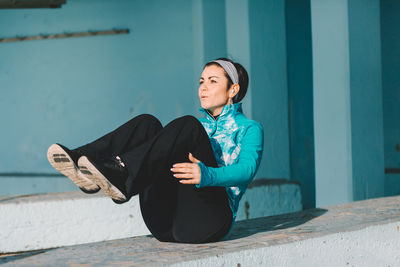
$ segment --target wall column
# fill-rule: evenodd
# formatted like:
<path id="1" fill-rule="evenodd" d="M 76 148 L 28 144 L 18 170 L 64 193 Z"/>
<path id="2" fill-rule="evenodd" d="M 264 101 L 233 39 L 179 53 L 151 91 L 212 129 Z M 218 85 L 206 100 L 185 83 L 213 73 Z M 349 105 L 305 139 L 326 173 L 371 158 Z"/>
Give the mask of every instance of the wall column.
<path id="1" fill-rule="evenodd" d="M 316 180 L 316 206 L 323 206 L 380 196 L 383 196 L 384 175 L 383 160 L 383 127 L 380 49 L 379 0 L 364 1 L 356 0 L 311 0 L 312 35 L 313 55 L 314 109 L 315 168 Z"/>
<path id="2" fill-rule="evenodd" d="M 253 119 L 262 123 L 264 127 L 264 149 L 262 162 L 257 176 L 268 178 L 290 178 L 289 142 L 288 109 L 287 70 L 286 45 L 285 12 L 285 2 L 272 0 L 262 0 L 257 1 L 249 1 L 250 50 L 251 68 L 250 80 L 252 91 L 252 114 Z"/>

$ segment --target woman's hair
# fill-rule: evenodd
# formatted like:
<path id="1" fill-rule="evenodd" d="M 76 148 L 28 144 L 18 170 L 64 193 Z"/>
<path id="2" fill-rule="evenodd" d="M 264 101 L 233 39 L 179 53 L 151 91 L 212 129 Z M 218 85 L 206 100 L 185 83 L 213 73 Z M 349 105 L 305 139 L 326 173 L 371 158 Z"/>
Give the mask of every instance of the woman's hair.
<path id="1" fill-rule="evenodd" d="M 238 95 L 237 93 L 233 99 L 233 102 L 236 103 L 240 102 L 243 99 L 247 92 L 248 86 L 248 74 L 246 70 L 240 63 L 234 62 L 232 60 L 225 58 L 219 58 L 215 60 L 222 60 L 227 61 L 233 64 L 238 72 L 239 82 L 240 89 Z M 227 89 L 229 89 L 233 83 L 232 79 L 228 75 L 224 69 L 224 71 L 225 76 L 228 80 L 228 85 Z M 221 67 L 223 69 L 217 62 L 210 61 L 205 65 L 203 69 L 209 66 L 214 65 Z"/>

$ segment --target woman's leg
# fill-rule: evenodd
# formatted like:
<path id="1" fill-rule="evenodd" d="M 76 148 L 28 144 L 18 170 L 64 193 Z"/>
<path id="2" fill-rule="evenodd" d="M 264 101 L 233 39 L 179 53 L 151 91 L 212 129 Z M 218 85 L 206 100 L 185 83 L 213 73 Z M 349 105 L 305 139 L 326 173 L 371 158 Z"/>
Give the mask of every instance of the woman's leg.
<path id="1" fill-rule="evenodd" d="M 87 177 L 88 171 L 85 167 L 79 169 L 77 166 L 78 159 L 83 155 L 89 155 L 94 158 L 102 158 L 115 156 L 133 148 L 139 146 L 156 135 L 156 133 L 162 129 L 162 126 L 158 119 L 151 115 L 143 114 L 132 119 L 108 134 L 86 145 L 71 150 L 59 144 L 54 144 L 49 147 L 47 155 L 49 161 L 52 166 L 73 181 L 80 189 L 86 193 L 94 193 L 100 190 L 99 186 Z"/>
<path id="2" fill-rule="evenodd" d="M 137 185 L 134 191 L 139 191 L 141 210 L 145 223 L 154 236 L 161 241 L 168 241 L 197 243 L 215 241 L 225 235 L 229 229 L 232 221 L 232 214 L 230 209 L 227 195 L 224 187 L 212 187 L 198 188 L 193 185 L 186 185 L 179 183 L 179 179 L 175 178 L 170 170 L 173 164 L 179 162 L 188 162 L 188 152 L 208 166 L 217 167 L 213 151 L 208 136 L 200 122 L 194 117 L 186 116 L 176 119 L 170 123 L 152 139 L 147 148 L 146 156 L 140 171 L 136 177 L 131 177 L 133 187 Z M 130 155 L 134 158 L 137 151 L 133 150 L 122 155 L 124 162 L 129 162 Z"/>
<path id="3" fill-rule="evenodd" d="M 192 185 L 181 184 L 173 175 L 170 169 L 175 162 L 188 162 L 188 152 L 208 166 L 218 167 L 217 165 L 208 136 L 200 122 L 194 116 L 184 116 L 171 122 L 162 129 L 152 138 L 131 149 L 119 154 L 128 171 L 129 175 L 122 185 L 118 183 L 118 175 L 112 175 L 111 169 L 106 166 L 101 162 L 89 159 L 86 164 L 101 183 L 106 182 L 102 187 L 110 189 L 108 196 L 119 198 L 119 193 L 123 193 L 127 201 L 134 194 L 139 194 L 142 214 L 146 225 L 156 238 L 162 241 L 171 241 L 197 243 L 217 240 L 227 232 L 232 221 L 232 216 L 225 188 L 221 187 L 208 187 L 199 189 Z"/>
<path id="4" fill-rule="evenodd" d="M 142 114 L 135 117 L 111 132 L 86 145 L 77 148 L 72 150 L 84 155 L 89 155 L 93 157 L 107 157 L 116 156 L 121 154 L 143 144 L 146 141 L 154 137 L 162 128 L 160 121 L 154 116 L 147 114 Z"/>

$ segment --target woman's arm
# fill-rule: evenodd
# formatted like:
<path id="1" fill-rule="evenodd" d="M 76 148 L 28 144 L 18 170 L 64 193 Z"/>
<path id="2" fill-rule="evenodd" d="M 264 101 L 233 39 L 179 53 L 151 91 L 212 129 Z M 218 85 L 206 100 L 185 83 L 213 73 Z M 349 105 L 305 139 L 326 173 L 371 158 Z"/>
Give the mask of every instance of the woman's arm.
<path id="1" fill-rule="evenodd" d="M 253 125 L 249 126 L 241 142 L 241 150 L 236 164 L 217 168 L 207 166 L 195 158 L 189 152 L 189 160 L 193 163 L 178 163 L 174 164 L 171 170 L 176 178 L 181 179 L 180 182 L 184 184 L 196 184 L 197 188 L 208 186 L 224 186 L 222 187 L 237 186 L 243 184 L 248 184 L 254 176 L 257 170 L 261 160 L 263 149 L 263 130 L 262 125 L 258 123 L 254 123 Z"/>
<path id="2" fill-rule="evenodd" d="M 261 123 L 254 123 L 253 125 L 249 126 L 241 142 L 241 151 L 240 151 L 237 163 L 228 166 L 213 168 L 215 167 L 209 167 L 200 162 L 196 163 L 199 165 L 201 172 L 201 177 L 200 182 L 196 187 L 215 186 L 221 186 L 225 187 L 236 186 L 250 183 L 255 175 L 261 160 L 263 149 L 263 129 Z"/>

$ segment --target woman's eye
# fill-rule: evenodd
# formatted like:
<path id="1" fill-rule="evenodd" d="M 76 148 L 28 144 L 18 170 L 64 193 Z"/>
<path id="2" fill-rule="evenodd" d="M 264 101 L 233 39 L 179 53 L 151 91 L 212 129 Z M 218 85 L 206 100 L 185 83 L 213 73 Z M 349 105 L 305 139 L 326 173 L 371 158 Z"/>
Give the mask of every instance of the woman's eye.
<path id="1" fill-rule="evenodd" d="M 204 81 L 200 81 L 199 84 L 201 85 L 203 82 Z"/>
<path id="2" fill-rule="evenodd" d="M 211 83 L 216 83 L 216 81 L 215 80 L 211 80 Z"/>

